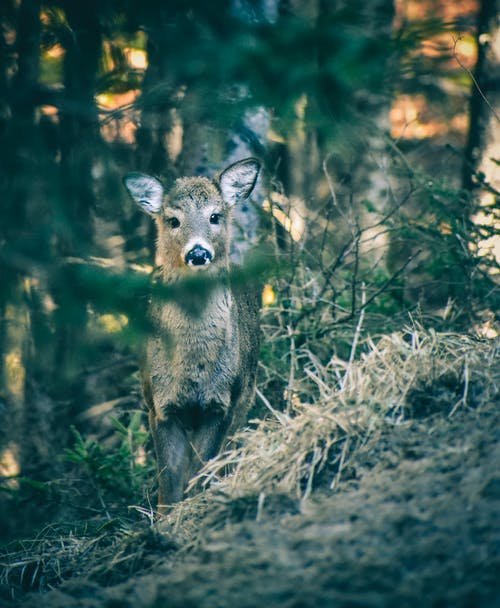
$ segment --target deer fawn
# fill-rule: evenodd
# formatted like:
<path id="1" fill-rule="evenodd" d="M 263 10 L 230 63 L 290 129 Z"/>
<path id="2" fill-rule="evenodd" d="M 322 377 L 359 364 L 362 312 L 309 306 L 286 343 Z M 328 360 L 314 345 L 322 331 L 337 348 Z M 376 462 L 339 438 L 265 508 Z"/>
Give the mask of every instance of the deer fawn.
<path id="1" fill-rule="evenodd" d="M 197 273 L 204 273 L 217 279 L 212 290 L 196 290 L 196 282 L 184 301 L 152 301 L 151 312 L 154 329 L 146 344 L 144 363 L 141 368 L 144 395 L 149 411 L 149 421 L 157 458 L 159 477 L 159 509 L 180 500 L 189 481 L 207 460 L 217 455 L 226 437 L 242 423 L 254 396 L 259 343 L 259 291 L 248 286 L 232 286 L 228 284 L 231 216 L 231 207 L 250 196 L 260 171 L 259 161 L 249 158 L 230 165 L 213 181 L 203 177 L 179 178 L 168 191 L 157 178 L 141 173 L 130 173 L 124 177 L 124 184 L 135 202 L 155 219 L 158 231 L 157 252 L 160 281 L 172 283 Z"/>

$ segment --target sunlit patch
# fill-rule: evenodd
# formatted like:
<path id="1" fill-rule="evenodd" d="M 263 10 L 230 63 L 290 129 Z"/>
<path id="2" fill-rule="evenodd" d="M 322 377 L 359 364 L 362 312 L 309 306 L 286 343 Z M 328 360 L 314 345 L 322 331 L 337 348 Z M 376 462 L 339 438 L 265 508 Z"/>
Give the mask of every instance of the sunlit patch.
<path id="1" fill-rule="evenodd" d="M 276 131 L 271 127 L 270 127 L 268 131 L 267 136 L 268 140 L 275 143 L 286 144 L 286 141 L 285 137 Z"/>
<path id="2" fill-rule="evenodd" d="M 137 89 L 133 89 L 122 93 L 105 93 L 95 96 L 98 103 L 103 109 L 112 110 L 133 104 L 141 92 Z"/>
<path id="3" fill-rule="evenodd" d="M 101 133 L 104 140 L 110 142 L 121 141 L 125 143 L 131 144 L 135 143 L 135 135 L 137 127 L 132 115 L 133 105 L 140 93 L 139 89 L 134 89 L 123 93 L 104 93 L 96 96 L 97 103 L 102 114 L 101 125 Z"/>
<path id="4" fill-rule="evenodd" d="M 43 105 L 39 106 L 38 110 L 42 115 L 46 116 L 50 116 L 54 119 L 55 123 L 59 121 L 59 111 L 57 107 L 56 106 L 48 105 Z"/>
<path id="5" fill-rule="evenodd" d="M 479 241 L 475 252 L 479 257 L 488 258 L 495 261 L 500 265 L 500 214 L 496 205 L 496 195 L 489 191 L 481 192 L 480 200 L 481 208 L 471 219 L 478 227 L 484 227 L 485 231 L 491 235 Z M 486 183 L 490 183 L 493 188 L 498 189 L 500 185 L 498 177 L 498 167 L 496 159 L 500 158 L 500 146 L 494 142 L 493 145 L 490 144 L 487 151 L 487 156 L 482 163 L 480 169 L 484 175 Z M 489 267 L 488 272 L 493 275 L 500 275 L 500 269 L 493 267 Z"/>
<path id="6" fill-rule="evenodd" d="M 143 446 L 139 446 L 135 454 L 134 459 L 134 463 L 137 465 L 142 466 L 146 466 L 147 462 L 147 457 L 146 452 Z M 141 430 L 145 433 L 146 431 L 144 425 L 143 427 L 142 425 Z"/>
<path id="7" fill-rule="evenodd" d="M 273 192 L 270 202 L 267 198 L 263 203 L 263 207 L 266 211 L 271 212 L 273 216 L 279 223 L 290 235 L 295 242 L 301 241 L 305 232 L 305 223 L 304 219 L 291 204 L 294 202 L 279 194 Z M 286 212 L 282 209 L 288 207 Z"/>
<path id="8" fill-rule="evenodd" d="M 438 225 L 438 229 L 440 233 L 445 235 L 449 235 L 453 234 L 453 230 L 451 226 L 448 222 L 442 222 Z"/>
<path id="9" fill-rule="evenodd" d="M 182 151 L 183 143 L 183 135 L 184 131 L 182 123 L 178 116 L 177 117 L 174 112 L 173 117 L 173 123 L 172 127 L 165 137 L 166 139 L 166 146 L 169 152 L 169 156 L 173 161 L 178 158 Z"/>
<path id="10" fill-rule="evenodd" d="M 396 29 L 402 25 L 416 21 L 424 21 L 435 18 L 438 10 L 443 23 L 450 23 L 457 22 L 458 19 L 463 19 L 467 15 L 472 16 L 477 9 L 476 0 L 469 0 L 458 2 L 452 2 L 444 0 L 437 2 L 414 1 L 402 0 L 395 0 L 394 6 L 395 10 L 394 26 Z"/>
<path id="11" fill-rule="evenodd" d="M 98 325 L 108 333 L 117 333 L 123 330 L 128 325 L 129 321 L 127 316 L 123 314 L 119 313 L 120 314 L 103 314 L 98 317 Z"/>
<path id="12" fill-rule="evenodd" d="M 59 59 L 64 55 L 65 51 L 65 50 L 60 44 L 56 44 L 46 51 L 46 56 L 50 58 L 51 59 Z"/>
<path id="13" fill-rule="evenodd" d="M 487 320 L 487 321 L 474 327 L 475 331 L 479 337 L 489 339 L 495 339 L 499 337 L 499 332 L 497 328 L 493 324 L 491 320 Z"/>
<path id="14" fill-rule="evenodd" d="M 472 64 L 476 61 L 477 49 L 475 40 L 471 35 L 466 37 L 461 37 L 457 42 L 455 49 L 457 53 L 461 55 L 464 59 L 468 59 Z"/>
<path id="15" fill-rule="evenodd" d="M 18 476 L 20 472 L 20 467 L 12 447 L 7 447 L 0 456 L 0 476 L 6 481 L 2 482 L 8 487 L 14 489 L 18 489 L 19 485 L 18 479 L 13 479 Z"/>
<path id="16" fill-rule="evenodd" d="M 390 110 L 391 134 L 394 139 L 423 139 L 449 134 L 450 128 L 459 132 L 465 133 L 468 127 L 468 118 L 465 113 L 457 114 L 450 120 L 445 120 L 435 114 L 427 99 L 424 95 L 401 95 L 395 99 Z"/>
<path id="17" fill-rule="evenodd" d="M 478 257 L 490 257 L 495 258 L 496 262 L 500 262 L 500 236 L 493 236 L 479 242 L 478 247 L 477 253 Z M 490 268 L 489 271 L 490 273 L 495 275 L 500 274 L 500 270 L 496 268 Z M 498 225 L 498 229 L 500 232 L 500 222 Z"/>
<path id="18" fill-rule="evenodd" d="M 262 304 L 265 306 L 269 306 L 275 304 L 277 300 L 277 297 L 275 292 L 273 288 L 270 284 L 266 284 L 262 292 Z"/>
<path id="19" fill-rule="evenodd" d="M 145 264 L 138 264 L 132 263 L 134 264 L 130 264 L 130 269 L 134 271 L 139 272 L 143 274 L 151 274 L 155 268 L 151 265 Z"/>
<path id="20" fill-rule="evenodd" d="M 422 120 L 422 114 L 425 108 L 426 101 L 423 95 L 417 95 L 413 96 L 407 95 L 402 95 L 395 100 L 390 111 L 391 129 L 391 133 L 394 138 L 419 139 L 435 134 L 435 130 L 429 129 Z"/>
<path id="21" fill-rule="evenodd" d="M 20 348 L 15 348 L 8 353 L 7 353 L 4 359 L 8 385 L 10 394 L 20 399 L 23 397 L 24 390 L 25 376 L 26 371 L 25 370 L 22 359 L 22 353 Z"/>
<path id="22" fill-rule="evenodd" d="M 144 50 L 131 48 L 125 48 L 124 52 L 127 62 L 131 68 L 141 70 L 145 70 L 148 66 L 147 54 Z"/>

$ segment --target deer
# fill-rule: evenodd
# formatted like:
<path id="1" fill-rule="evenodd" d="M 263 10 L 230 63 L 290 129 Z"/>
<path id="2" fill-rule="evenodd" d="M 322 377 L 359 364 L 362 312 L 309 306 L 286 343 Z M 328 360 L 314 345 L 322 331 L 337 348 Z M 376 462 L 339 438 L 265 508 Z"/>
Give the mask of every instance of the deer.
<path id="1" fill-rule="evenodd" d="M 158 468 L 158 511 L 163 514 L 175 503 L 183 499 L 188 484 L 206 462 L 217 455 L 226 441 L 243 423 L 254 398 L 260 339 L 259 319 L 260 309 L 260 293 L 254 283 L 230 280 L 237 269 L 230 262 L 233 208 L 251 195 L 260 171 L 260 162 L 253 158 L 247 158 L 230 165 L 212 179 L 205 177 L 180 177 L 168 188 L 159 178 L 143 173 L 128 173 L 123 179 L 126 190 L 142 210 L 154 218 L 157 228 L 156 256 L 157 260 L 157 280 L 166 285 L 172 285 L 186 279 L 203 276 L 212 281 L 210 289 L 198 289 L 196 280 L 189 283 L 190 287 L 181 300 L 152 298 L 148 312 L 152 329 L 144 344 L 140 374 Z"/>

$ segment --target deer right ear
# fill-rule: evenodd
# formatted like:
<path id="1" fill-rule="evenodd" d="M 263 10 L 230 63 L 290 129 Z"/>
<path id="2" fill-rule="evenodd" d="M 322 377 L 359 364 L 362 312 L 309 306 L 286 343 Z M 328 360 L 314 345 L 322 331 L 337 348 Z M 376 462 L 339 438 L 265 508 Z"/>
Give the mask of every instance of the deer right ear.
<path id="1" fill-rule="evenodd" d="M 146 212 L 151 215 L 158 213 L 162 204 L 164 192 L 164 188 L 162 184 L 158 179 L 143 173 L 129 173 L 123 177 L 123 182 L 127 190 L 136 203 Z"/>

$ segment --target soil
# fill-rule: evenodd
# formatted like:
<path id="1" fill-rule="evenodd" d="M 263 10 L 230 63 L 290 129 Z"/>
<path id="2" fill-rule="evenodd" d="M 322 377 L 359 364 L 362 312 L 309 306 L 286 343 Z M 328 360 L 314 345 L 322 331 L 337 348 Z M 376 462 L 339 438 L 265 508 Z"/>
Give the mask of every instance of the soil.
<path id="1" fill-rule="evenodd" d="M 108 608 L 129 607 L 168 608 L 256 607 L 267 606 L 289 608 L 331 606 L 341 608 L 426 607 L 445 608 L 500 608 L 500 407 L 492 402 L 477 409 L 460 408 L 451 418 L 440 413 L 396 424 L 389 423 L 381 435 L 353 453 L 345 477 L 334 492 L 326 482 L 303 504 L 277 497 L 264 503 L 257 521 L 254 509 L 238 515 L 231 510 L 223 524 L 198 532 L 196 543 L 168 554 L 147 572 L 110 587 L 77 577 L 44 594 L 28 594 L 17 605 L 29 608 Z"/>

